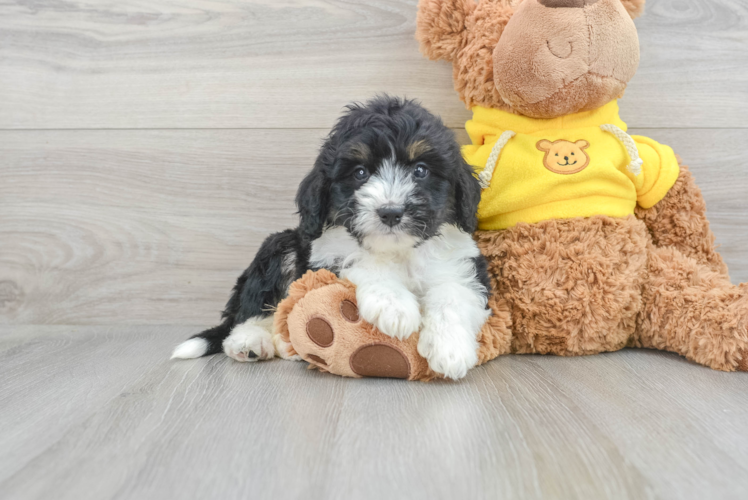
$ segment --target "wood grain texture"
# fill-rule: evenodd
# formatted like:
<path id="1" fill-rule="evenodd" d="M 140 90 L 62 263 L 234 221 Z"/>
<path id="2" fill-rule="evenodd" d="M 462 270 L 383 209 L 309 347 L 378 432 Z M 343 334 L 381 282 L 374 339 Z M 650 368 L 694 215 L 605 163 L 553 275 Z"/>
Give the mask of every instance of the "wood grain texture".
<path id="1" fill-rule="evenodd" d="M 75 499 L 240 498 L 380 499 L 385 498 L 441 499 L 454 498 L 736 499 L 748 496 L 748 374 L 728 374 L 708 370 L 670 354 L 632 350 L 580 358 L 505 356 L 474 370 L 460 383 L 413 383 L 381 379 L 351 380 L 307 370 L 304 363 L 277 361 L 241 365 L 222 356 L 173 363 L 166 359 L 171 346 L 191 331 L 182 327 L 154 326 L 128 327 L 0 327 L 0 409 L 0 433 L 0 497 L 21 500 L 43 498 Z"/>
<path id="2" fill-rule="evenodd" d="M 19 323 L 204 323 L 216 320 L 239 273 L 248 265 L 259 245 L 269 233 L 297 225 L 293 200 L 297 185 L 313 161 L 323 132 L 293 130 L 289 131 L 167 131 L 5 132 L 0 143 L 0 234 L 0 286 L 4 297 L 1 321 Z"/>
<path id="3" fill-rule="evenodd" d="M 463 104 L 453 95 L 450 67 L 433 63 L 420 56 L 414 36 L 417 0 L 350 1 L 306 0 L 212 1 L 188 0 L 143 2 L 103 2 L 86 0 L 75 4 L 14 2 L 0 6 L 0 94 L 14 97 L 0 102 L 0 128 L 329 128 L 343 106 L 351 101 L 369 98 L 375 91 L 416 96 L 450 116 L 466 116 Z"/>
<path id="4" fill-rule="evenodd" d="M 272 232 L 295 226 L 293 198 L 298 183 L 314 161 L 324 130 L 222 130 L 214 131 L 0 131 L 0 324 L 206 324 L 217 320 L 236 278 L 248 264 L 262 240 Z M 747 130 L 633 130 L 673 146 L 690 165 L 707 199 L 710 219 L 735 283 L 748 280 L 745 250 L 748 245 L 748 172 L 741 160 L 748 135 Z"/>
<path id="5" fill-rule="evenodd" d="M 445 118 L 450 126 L 461 127 L 468 115 L 453 89 L 450 64 L 424 60 L 414 39 L 417 0 L 305 0 L 205 1 L 197 0 L 40 2 L 10 1 L 0 5 L 0 128 L 54 129 L 64 128 L 328 128 L 344 104 L 382 92 L 417 97 Z M 748 104 L 748 4 L 741 0 L 649 0 L 646 14 L 638 22 L 642 51 L 641 66 L 622 103 L 634 127 L 744 127 Z"/>

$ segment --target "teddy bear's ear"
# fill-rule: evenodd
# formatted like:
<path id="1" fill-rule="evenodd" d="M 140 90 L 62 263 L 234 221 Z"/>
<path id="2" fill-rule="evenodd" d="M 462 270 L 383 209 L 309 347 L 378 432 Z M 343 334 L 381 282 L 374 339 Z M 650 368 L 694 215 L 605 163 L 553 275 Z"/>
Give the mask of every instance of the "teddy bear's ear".
<path id="1" fill-rule="evenodd" d="M 575 143 L 578 148 L 582 150 L 588 148 L 589 146 L 589 142 L 585 140 L 579 140 Z"/>
<path id="2" fill-rule="evenodd" d="M 633 20 L 643 14 L 646 0 L 621 0 L 622 3 Z"/>
<path id="3" fill-rule="evenodd" d="M 548 140 L 540 140 L 536 145 L 537 149 L 543 152 L 549 152 L 553 144 Z"/>
<path id="4" fill-rule="evenodd" d="M 419 42 L 422 53 L 430 59 L 435 60 L 442 59 L 453 61 L 460 50 L 464 47 L 467 42 L 466 18 L 472 13 L 476 6 L 475 0 L 420 0 L 417 17 L 416 38 Z"/>

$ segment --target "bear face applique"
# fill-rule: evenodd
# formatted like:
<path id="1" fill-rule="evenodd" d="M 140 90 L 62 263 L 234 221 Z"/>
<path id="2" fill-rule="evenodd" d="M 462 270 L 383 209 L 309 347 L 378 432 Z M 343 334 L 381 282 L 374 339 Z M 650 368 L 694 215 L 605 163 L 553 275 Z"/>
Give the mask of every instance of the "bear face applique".
<path id="1" fill-rule="evenodd" d="M 590 161 L 590 157 L 584 150 L 589 147 L 589 143 L 585 140 L 580 140 L 573 142 L 562 140 L 558 140 L 554 142 L 547 140 L 541 140 L 536 145 L 537 149 L 545 153 L 543 160 L 544 166 L 552 172 L 560 174 L 572 174 L 577 173 L 585 169 L 588 165 Z"/>

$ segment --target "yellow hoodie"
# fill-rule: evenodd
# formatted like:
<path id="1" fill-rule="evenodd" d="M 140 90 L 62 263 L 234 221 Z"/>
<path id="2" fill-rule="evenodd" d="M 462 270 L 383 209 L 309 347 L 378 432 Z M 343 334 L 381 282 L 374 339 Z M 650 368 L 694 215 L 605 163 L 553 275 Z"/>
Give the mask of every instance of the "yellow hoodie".
<path id="1" fill-rule="evenodd" d="M 637 203 L 644 208 L 650 208 L 662 199 L 674 184 L 679 174 L 678 162 L 672 149 L 645 137 L 625 135 L 626 125 L 619 117 L 617 101 L 613 101 L 598 109 L 552 119 L 535 119 L 494 109 L 473 107 L 473 118 L 465 124 L 472 143 L 463 148 L 463 156 L 477 171 L 484 187 L 478 210 L 479 229 L 486 230 L 506 229 L 520 222 L 533 223 L 550 219 L 562 219 L 600 215 L 623 217 L 632 214 Z"/>

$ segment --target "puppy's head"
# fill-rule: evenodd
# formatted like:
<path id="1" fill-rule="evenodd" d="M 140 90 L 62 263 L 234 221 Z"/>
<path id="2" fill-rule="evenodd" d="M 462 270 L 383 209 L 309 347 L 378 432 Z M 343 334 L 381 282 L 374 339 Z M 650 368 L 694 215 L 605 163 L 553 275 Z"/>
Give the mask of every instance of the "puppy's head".
<path id="1" fill-rule="evenodd" d="M 363 245 L 371 250 L 412 247 L 435 235 L 442 224 L 453 224 L 468 232 L 475 231 L 477 206 L 480 198 L 480 188 L 471 168 L 465 163 L 453 134 L 440 120 L 415 102 L 384 96 L 369 101 L 366 105 L 351 104 L 335 126 L 322 147 L 314 168 L 301 183 L 296 200 L 301 218 L 300 229 L 309 238 L 317 238 L 327 226 L 344 226 Z"/>

